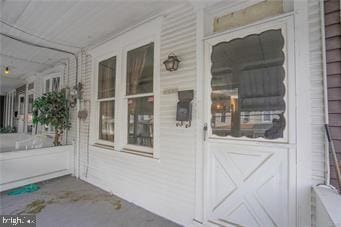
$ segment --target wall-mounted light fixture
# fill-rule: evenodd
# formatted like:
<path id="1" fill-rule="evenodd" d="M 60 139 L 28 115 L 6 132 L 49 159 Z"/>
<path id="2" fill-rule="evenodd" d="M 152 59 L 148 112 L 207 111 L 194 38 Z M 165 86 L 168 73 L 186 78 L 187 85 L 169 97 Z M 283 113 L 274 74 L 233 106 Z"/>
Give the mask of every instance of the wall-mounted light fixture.
<path id="1" fill-rule="evenodd" d="M 4 71 L 5 74 L 9 74 L 10 72 L 9 67 L 7 66 Z"/>
<path id="2" fill-rule="evenodd" d="M 168 55 L 168 59 L 163 62 L 163 63 L 165 66 L 167 71 L 171 71 L 169 72 L 175 71 L 177 70 L 179 65 L 180 61 L 177 56 L 173 53 L 171 53 Z"/>

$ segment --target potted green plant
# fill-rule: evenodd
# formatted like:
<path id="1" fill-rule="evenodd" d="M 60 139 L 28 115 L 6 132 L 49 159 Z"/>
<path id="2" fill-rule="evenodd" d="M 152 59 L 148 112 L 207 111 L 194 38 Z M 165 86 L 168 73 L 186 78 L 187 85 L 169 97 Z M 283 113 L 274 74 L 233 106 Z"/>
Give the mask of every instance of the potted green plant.
<path id="1" fill-rule="evenodd" d="M 64 130 L 68 129 L 72 126 L 69 120 L 69 106 L 67 101 L 66 96 L 64 91 L 57 91 L 59 92 L 53 91 L 55 92 L 50 92 L 46 93 L 39 97 L 34 100 L 33 105 L 33 119 L 32 121 L 34 125 L 40 124 L 43 125 L 50 125 L 54 128 L 55 132 L 53 144 L 57 146 L 61 145 L 61 140 Z"/>

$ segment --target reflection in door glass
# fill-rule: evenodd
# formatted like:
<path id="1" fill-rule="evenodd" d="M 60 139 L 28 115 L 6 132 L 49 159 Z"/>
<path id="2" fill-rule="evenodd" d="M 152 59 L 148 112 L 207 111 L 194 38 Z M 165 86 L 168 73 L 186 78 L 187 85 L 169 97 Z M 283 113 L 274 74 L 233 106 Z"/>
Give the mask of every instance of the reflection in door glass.
<path id="1" fill-rule="evenodd" d="M 252 138 L 262 137 L 268 139 L 272 139 L 283 138 L 283 133 L 286 124 L 284 116 L 286 106 L 284 98 L 285 92 L 285 84 L 284 86 L 285 72 L 283 66 L 285 58 L 282 50 L 284 46 L 284 39 L 280 30 L 269 30 L 259 34 L 255 34 L 242 38 L 220 43 L 213 46 L 211 58 L 212 63 L 211 72 L 212 76 L 211 85 L 212 90 L 211 95 L 211 125 L 213 134 L 219 136 L 245 137 Z"/>

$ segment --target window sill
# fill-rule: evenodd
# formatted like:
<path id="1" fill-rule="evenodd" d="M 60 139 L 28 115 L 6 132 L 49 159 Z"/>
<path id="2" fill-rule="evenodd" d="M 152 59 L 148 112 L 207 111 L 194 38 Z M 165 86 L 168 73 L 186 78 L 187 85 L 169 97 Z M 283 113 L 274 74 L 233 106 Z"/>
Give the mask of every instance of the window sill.
<path id="1" fill-rule="evenodd" d="M 97 148 L 104 149 L 107 151 L 113 152 L 111 151 L 123 153 L 130 154 L 138 156 L 150 158 L 158 160 L 158 158 L 155 158 L 153 153 L 147 152 L 146 152 L 139 150 L 127 148 L 120 149 L 120 150 L 114 148 L 116 147 L 108 145 L 97 143 L 93 143 L 95 144 L 90 145 Z"/>
<path id="2" fill-rule="evenodd" d="M 108 150 L 113 150 L 116 148 L 114 146 L 97 143 L 93 143 L 95 144 L 92 144 L 92 146 L 105 149 Z"/>
<path id="3" fill-rule="evenodd" d="M 131 154 L 145 157 L 154 158 L 153 153 L 146 152 L 139 150 L 132 149 L 128 148 L 124 148 L 121 150 L 118 151 L 120 152 L 127 153 Z"/>

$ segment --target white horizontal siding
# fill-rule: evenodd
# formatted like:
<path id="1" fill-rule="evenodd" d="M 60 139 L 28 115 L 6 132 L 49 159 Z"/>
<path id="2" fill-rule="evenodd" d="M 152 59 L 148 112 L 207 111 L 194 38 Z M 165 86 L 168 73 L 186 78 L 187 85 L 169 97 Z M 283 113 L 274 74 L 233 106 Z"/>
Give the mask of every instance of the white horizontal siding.
<path id="1" fill-rule="evenodd" d="M 186 6 L 180 10 L 169 12 L 163 23 L 161 34 L 161 50 L 160 98 L 160 156 L 159 160 L 96 147 L 88 146 L 89 126 L 89 117 L 80 123 L 81 178 L 89 182 L 108 190 L 153 212 L 181 224 L 189 225 L 194 217 L 195 177 L 195 156 L 194 158 L 196 125 L 194 121 L 191 128 L 176 128 L 175 123 L 175 118 L 177 98 L 177 94 L 163 95 L 162 90 L 175 87 L 179 90 L 194 89 L 196 85 L 196 69 L 195 65 L 196 53 L 196 25 L 195 14 L 191 6 Z M 84 86 L 83 100 L 81 104 L 81 109 L 90 109 L 91 89 L 91 79 L 93 75 L 91 57 L 83 53 L 81 57 L 81 76 L 80 80 Z M 178 71 L 170 73 L 163 68 L 162 61 L 172 52 L 181 57 L 181 63 Z M 75 135 L 75 129 L 71 129 L 70 134 Z M 75 127 L 76 116 L 73 116 L 73 123 Z M 193 115 L 196 111 L 194 106 Z M 86 178 L 87 165 L 88 173 Z"/>
<path id="2" fill-rule="evenodd" d="M 310 0 L 308 8 L 309 29 L 310 61 L 310 79 L 311 105 L 312 129 L 311 133 L 312 139 L 312 176 L 313 184 L 323 183 L 325 178 L 324 172 L 325 168 L 324 155 L 325 143 L 324 138 L 324 100 L 323 83 L 322 50 L 322 45 L 320 5 L 318 0 Z"/>
<path id="3" fill-rule="evenodd" d="M 308 2 L 309 35 L 310 75 L 311 108 L 310 112 L 312 120 L 312 129 L 311 133 L 312 139 L 312 181 L 313 185 L 324 183 L 325 177 L 325 156 L 324 152 L 325 148 L 324 122 L 325 124 L 323 80 L 322 54 L 321 15 L 320 6 L 320 1 L 316 0 L 312 0 Z M 311 200 L 312 210 L 312 226 L 316 226 L 316 200 L 313 196 Z"/>

